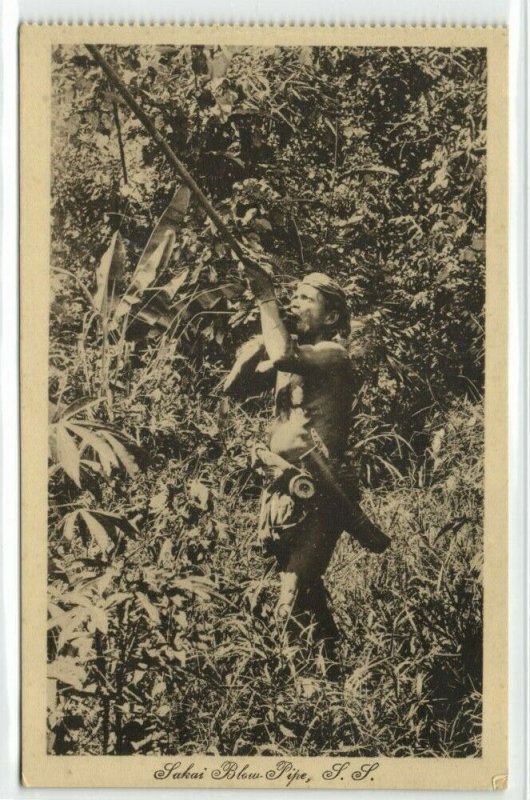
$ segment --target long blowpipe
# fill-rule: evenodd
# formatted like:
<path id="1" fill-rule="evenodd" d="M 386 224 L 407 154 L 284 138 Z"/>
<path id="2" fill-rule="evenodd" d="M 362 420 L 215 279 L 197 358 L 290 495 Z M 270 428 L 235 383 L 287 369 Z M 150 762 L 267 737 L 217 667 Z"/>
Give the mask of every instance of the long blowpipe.
<path id="1" fill-rule="evenodd" d="M 152 121 L 137 102 L 115 70 L 107 61 L 96 46 L 91 44 L 85 44 L 86 48 L 129 107 L 142 124 L 146 130 L 160 148 L 183 182 L 190 190 L 232 250 L 241 261 L 245 261 L 245 256 L 240 244 L 228 228 L 222 218 L 202 191 L 186 168 L 157 129 Z"/>

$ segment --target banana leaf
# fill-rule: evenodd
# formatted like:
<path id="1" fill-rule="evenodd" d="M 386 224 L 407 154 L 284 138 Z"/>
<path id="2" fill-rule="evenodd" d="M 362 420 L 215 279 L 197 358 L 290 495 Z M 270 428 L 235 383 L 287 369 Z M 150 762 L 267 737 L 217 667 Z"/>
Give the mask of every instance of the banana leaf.
<path id="1" fill-rule="evenodd" d="M 171 201 L 159 219 L 140 258 L 127 291 L 121 300 L 114 315 L 114 324 L 116 324 L 135 306 L 142 300 L 145 292 L 162 273 L 169 261 L 176 239 L 177 232 L 181 225 L 187 210 L 190 198 L 190 192 L 187 187 L 181 186 L 176 191 Z"/>
<path id="2" fill-rule="evenodd" d="M 123 240 L 118 229 L 112 236 L 109 246 L 105 252 L 96 271 L 97 291 L 93 298 L 93 302 L 96 309 L 101 313 L 112 311 L 111 306 L 115 303 L 117 284 L 123 273 L 126 261 L 126 253 Z"/>

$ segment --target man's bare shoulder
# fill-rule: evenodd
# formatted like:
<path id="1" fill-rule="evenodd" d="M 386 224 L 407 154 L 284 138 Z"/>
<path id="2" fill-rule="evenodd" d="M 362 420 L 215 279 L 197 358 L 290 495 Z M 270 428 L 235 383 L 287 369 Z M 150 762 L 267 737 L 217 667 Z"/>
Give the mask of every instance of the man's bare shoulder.
<path id="1" fill-rule="evenodd" d="M 307 364 L 319 369 L 348 367 L 351 363 L 349 354 L 347 350 L 341 343 L 331 340 L 324 340 L 311 345 L 305 344 L 299 345 L 298 349 L 301 359 L 307 362 Z"/>
<path id="2" fill-rule="evenodd" d="M 324 356 L 328 356 L 333 361 L 346 362 L 350 361 L 350 356 L 348 351 L 342 343 L 332 340 L 325 340 L 316 343 L 312 346 L 316 352 Z"/>
<path id="3" fill-rule="evenodd" d="M 344 346 L 344 345 L 339 342 L 332 340 L 325 340 L 316 343 L 312 346 L 316 349 L 320 351 L 328 352 L 336 354 L 342 354 L 348 358 L 348 352 Z"/>

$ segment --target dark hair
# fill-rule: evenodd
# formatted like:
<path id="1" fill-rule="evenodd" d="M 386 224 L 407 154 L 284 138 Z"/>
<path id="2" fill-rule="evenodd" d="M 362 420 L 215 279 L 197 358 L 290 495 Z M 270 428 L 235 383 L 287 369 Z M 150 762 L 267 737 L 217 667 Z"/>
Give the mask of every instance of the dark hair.
<path id="1" fill-rule="evenodd" d="M 311 272 L 303 277 L 301 281 L 315 288 L 321 293 L 324 298 L 326 305 L 327 311 L 338 311 L 338 316 L 337 320 L 330 328 L 334 334 L 349 335 L 350 331 L 350 314 L 345 293 L 338 283 L 332 278 L 324 273 L 316 272 Z"/>
<path id="2" fill-rule="evenodd" d="M 325 292 L 320 289 L 319 290 L 324 298 L 327 311 L 337 311 L 338 315 L 337 320 L 332 325 L 328 326 L 333 335 L 339 334 L 343 336 L 348 336 L 351 331 L 350 313 L 345 298 L 343 299 Z"/>

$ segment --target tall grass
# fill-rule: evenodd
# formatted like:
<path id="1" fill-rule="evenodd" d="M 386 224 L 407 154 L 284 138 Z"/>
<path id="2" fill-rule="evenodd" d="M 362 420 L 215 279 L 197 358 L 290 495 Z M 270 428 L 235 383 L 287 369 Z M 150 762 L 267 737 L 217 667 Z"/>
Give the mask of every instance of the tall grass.
<path id="1" fill-rule="evenodd" d="M 277 578 L 256 547 L 255 531 L 260 484 L 249 465 L 248 445 L 262 434 L 268 414 L 262 405 L 227 405 L 213 389 L 193 395 L 188 389 L 205 379 L 189 360 L 181 360 L 171 344 L 158 358 L 159 370 L 144 374 L 149 367 L 125 365 L 139 391 L 130 392 L 109 383 L 99 402 L 72 407 L 67 414 L 72 446 L 80 452 L 79 481 L 55 464 L 50 476 L 50 685 L 49 750 L 56 753 L 114 753 L 325 754 L 409 756 L 479 756 L 481 751 L 482 517 L 482 418 L 480 406 L 463 401 L 432 421 L 431 446 L 421 461 L 411 463 L 408 475 L 392 475 L 384 486 L 364 491 L 363 507 L 392 538 L 392 547 L 382 556 L 371 555 L 343 533 L 325 578 L 342 636 L 338 656 L 340 679 L 330 683 L 318 655 L 305 646 L 288 646 L 272 615 Z M 88 364 L 92 383 L 97 380 L 97 352 L 84 344 L 84 359 L 72 359 L 71 387 L 84 380 Z M 113 373 L 113 345 L 121 355 L 123 346 L 109 344 L 107 376 Z M 137 468 L 129 470 L 116 441 L 135 459 Z M 97 450 L 103 439 L 116 458 Z"/>
<path id="2" fill-rule="evenodd" d="M 272 620 L 277 578 L 256 547 L 255 531 L 261 482 L 248 463 L 250 446 L 264 435 L 269 409 L 261 396 L 232 406 L 217 391 L 233 352 L 257 323 L 252 299 L 226 290 L 237 274 L 231 257 L 201 214 L 175 191 L 174 176 L 132 117 L 117 108 L 106 83 L 80 48 L 54 48 L 52 291 L 50 327 L 49 624 L 49 751 L 55 753 L 375 754 L 397 756 L 479 756 L 481 751 L 482 515 L 482 417 L 485 185 L 486 64 L 484 51 L 388 48 L 239 49 L 226 65 L 231 91 L 209 71 L 210 48 L 109 48 L 108 52 L 166 136 L 237 234 L 273 257 L 279 294 L 311 264 L 342 281 L 361 327 L 357 350 L 358 407 L 350 448 L 365 485 L 365 510 L 392 538 L 392 548 L 381 557 L 366 552 L 343 534 L 325 578 L 342 635 L 337 655 L 339 680 L 326 681 L 321 657 L 303 644 L 299 652 Z"/>

